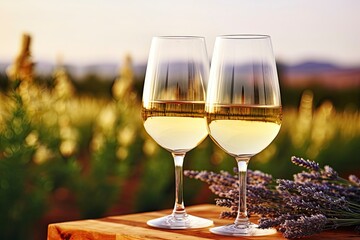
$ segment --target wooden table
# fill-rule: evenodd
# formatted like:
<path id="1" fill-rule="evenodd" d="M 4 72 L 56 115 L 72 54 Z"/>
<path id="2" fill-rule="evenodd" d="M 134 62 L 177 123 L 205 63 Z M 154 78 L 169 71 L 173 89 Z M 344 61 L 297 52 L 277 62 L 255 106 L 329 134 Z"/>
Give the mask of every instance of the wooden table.
<path id="1" fill-rule="evenodd" d="M 211 239 L 248 239 L 267 240 L 284 239 L 280 233 L 268 236 L 258 237 L 229 237 L 212 234 L 208 228 L 185 230 L 174 230 L 158 229 L 147 226 L 146 221 L 155 218 L 169 214 L 172 210 L 162 210 L 164 211 L 141 213 L 118 216 L 112 216 L 99 219 L 92 219 L 50 224 L 48 227 L 48 240 L 101 240 L 118 240 L 123 239 L 127 240 L 138 239 L 148 239 L 167 240 L 172 239 L 191 240 L 200 239 L 198 240 Z M 187 207 L 187 213 L 211 219 L 215 222 L 213 224 L 217 226 L 232 223 L 232 220 L 218 218 L 220 212 L 225 209 L 208 204 Z M 350 230 L 340 230 L 323 232 L 306 239 L 319 240 L 351 240 L 360 239 L 360 235 Z"/>

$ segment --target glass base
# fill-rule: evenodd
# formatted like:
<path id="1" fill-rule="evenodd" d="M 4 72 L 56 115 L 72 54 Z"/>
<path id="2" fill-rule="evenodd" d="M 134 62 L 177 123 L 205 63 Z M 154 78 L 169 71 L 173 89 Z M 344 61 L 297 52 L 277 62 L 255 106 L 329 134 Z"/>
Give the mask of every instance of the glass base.
<path id="1" fill-rule="evenodd" d="M 221 235 L 232 236 L 263 236 L 275 234 L 277 232 L 276 229 L 262 229 L 258 228 L 258 225 L 250 223 L 251 224 L 245 225 L 237 225 L 233 224 L 222 226 L 211 228 L 210 231 L 211 232 L 215 234 Z"/>
<path id="2" fill-rule="evenodd" d="M 173 215 L 170 215 L 154 219 L 147 221 L 147 224 L 152 227 L 168 229 L 182 229 L 201 228 L 208 227 L 212 225 L 213 225 L 213 221 L 211 220 L 198 217 L 190 215 L 187 214 L 185 217 L 178 218 Z"/>

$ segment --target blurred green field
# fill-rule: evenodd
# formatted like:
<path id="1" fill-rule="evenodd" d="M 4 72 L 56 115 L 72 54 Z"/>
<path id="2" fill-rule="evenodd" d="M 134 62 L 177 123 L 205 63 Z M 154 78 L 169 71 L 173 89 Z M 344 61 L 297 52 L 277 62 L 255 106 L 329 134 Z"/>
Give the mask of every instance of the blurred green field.
<path id="1" fill-rule="evenodd" d="M 49 79 L 37 79 L 33 82 L 11 82 L 2 75 L 0 104 L 0 239 L 7 239 L 38 239 L 41 234 L 46 234 L 46 227 L 48 223 L 84 218 L 97 218 L 102 216 L 160 209 L 173 207 L 174 197 L 174 169 L 171 155 L 156 144 L 144 131 L 140 114 L 142 81 L 131 82 L 130 86 L 121 86 L 115 91 L 115 82 L 96 80 L 73 83 L 65 71 L 59 71 Z M 290 159 L 293 155 L 314 160 L 323 165 L 330 165 L 342 175 L 355 174 L 360 175 L 360 115 L 356 90 L 354 101 L 342 104 L 343 91 L 338 94 L 340 100 L 336 101 L 336 93 L 332 92 L 332 99 L 318 99 L 319 94 L 316 89 L 287 89 L 283 87 L 284 117 L 280 133 L 271 145 L 251 160 L 249 167 L 269 173 L 278 178 L 289 178 L 301 169 L 291 164 Z M 203 143 L 186 155 L 184 168 L 215 171 L 226 170 L 232 172 L 236 162 L 219 149 L 208 137 Z M 213 203 L 213 197 L 205 185 L 194 180 L 185 179 L 185 205 L 207 202 Z M 84 91 L 81 85 L 88 87 L 97 91 Z"/>

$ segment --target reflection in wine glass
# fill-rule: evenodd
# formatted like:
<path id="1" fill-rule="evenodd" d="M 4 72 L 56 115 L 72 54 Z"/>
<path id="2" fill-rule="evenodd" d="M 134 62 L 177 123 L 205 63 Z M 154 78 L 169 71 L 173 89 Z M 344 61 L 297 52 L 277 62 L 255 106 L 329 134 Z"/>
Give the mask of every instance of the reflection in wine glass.
<path id="1" fill-rule="evenodd" d="M 211 228 L 210 231 L 216 234 L 235 236 L 247 236 L 266 235 L 275 233 L 275 229 L 260 229 L 248 219 L 246 204 L 246 175 L 247 167 L 251 157 L 260 152 L 270 144 L 279 132 L 282 119 L 282 112 L 280 92 L 275 62 L 270 37 L 265 35 L 229 35 L 227 36 L 220 36 L 216 38 L 210 73 L 205 110 L 210 136 L 219 147 L 237 160 L 239 175 L 239 198 L 238 213 L 234 224 Z"/>
<path id="2" fill-rule="evenodd" d="M 161 146 L 170 152 L 174 158 L 175 168 L 175 180 L 176 184 L 175 205 L 171 215 L 148 221 L 148 225 L 161 228 L 181 229 L 207 227 L 214 223 L 209 220 L 187 214 L 185 208 L 183 200 L 183 162 L 186 153 L 201 143 L 208 136 L 206 120 L 204 116 L 205 98 L 205 92 L 209 71 L 209 65 L 204 38 L 200 37 L 154 37 L 152 41 L 148 62 L 144 86 L 143 95 L 142 115 L 145 129 L 152 138 Z"/>

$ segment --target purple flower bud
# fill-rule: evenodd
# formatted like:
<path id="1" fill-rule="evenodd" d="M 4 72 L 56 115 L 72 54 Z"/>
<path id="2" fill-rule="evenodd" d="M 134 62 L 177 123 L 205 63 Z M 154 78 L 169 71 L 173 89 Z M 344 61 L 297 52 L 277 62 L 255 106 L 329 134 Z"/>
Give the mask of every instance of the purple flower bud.
<path id="1" fill-rule="evenodd" d="M 302 216 L 296 220 L 285 220 L 284 225 L 283 223 L 282 227 L 285 231 L 283 233 L 284 237 L 289 238 L 299 238 L 315 234 L 321 232 L 324 228 L 327 221 L 326 222 L 326 217 L 322 214 L 315 214 L 317 215 L 306 216 Z"/>
<path id="2" fill-rule="evenodd" d="M 350 182 L 356 185 L 356 186 L 360 186 L 360 180 L 357 176 L 353 175 L 350 175 L 348 178 Z"/>
<path id="3" fill-rule="evenodd" d="M 334 169 L 329 166 L 325 165 L 327 166 L 324 166 L 324 171 L 322 171 L 322 174 L 324 178 L 331 179 L 333 180 L 338 178 L 338 174 Z"/>
<path id="4" fill-rule="evenodd" d="M 300 166 L 312 171 L 319 171 L 319 164 L 313 161 L 307 160 L 302 159 L 304 158 L 300 158 L 293 156 L 292 158 L 291 156 L 291 161 L 296 165 Z"/>

